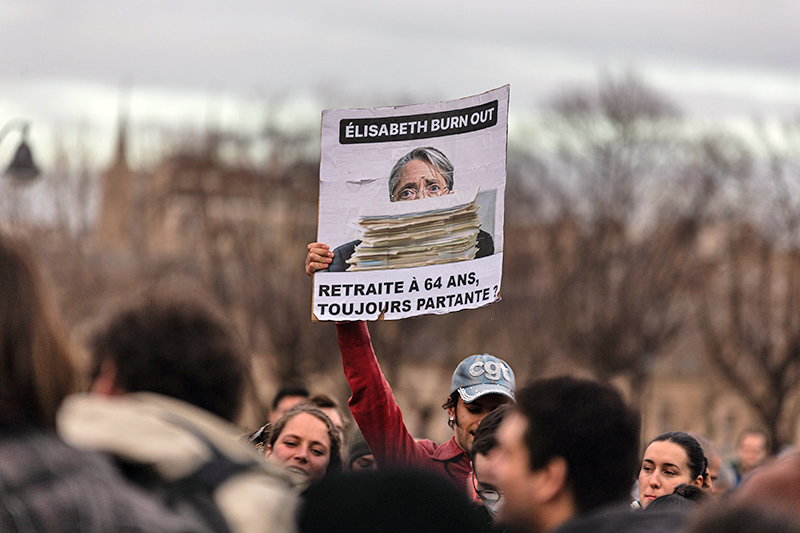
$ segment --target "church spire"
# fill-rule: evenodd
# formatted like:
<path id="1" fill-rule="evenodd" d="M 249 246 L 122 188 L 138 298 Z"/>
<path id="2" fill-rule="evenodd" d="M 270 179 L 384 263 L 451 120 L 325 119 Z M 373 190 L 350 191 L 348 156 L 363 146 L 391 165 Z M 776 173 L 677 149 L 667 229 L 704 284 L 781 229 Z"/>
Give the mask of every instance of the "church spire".
<path id="1" fill-rule="evenodd" d="M 128 167 L 127 153 L 130 100 L 130 88 L 126 86 L 121 88 L 120 93 L 118 107 L 118 117 L 116 147 L 112 166 L 126 168 Z"/>

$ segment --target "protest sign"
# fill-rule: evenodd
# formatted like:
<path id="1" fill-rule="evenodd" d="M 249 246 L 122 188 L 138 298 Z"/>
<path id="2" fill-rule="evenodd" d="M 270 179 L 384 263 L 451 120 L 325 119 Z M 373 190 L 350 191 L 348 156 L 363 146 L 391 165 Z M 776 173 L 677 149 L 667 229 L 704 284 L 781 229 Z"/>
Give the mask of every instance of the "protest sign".
<path id="1" fill-rule="evenodd" d="M 509 86 L 505 86 L 479 95 L 446 102 L 385 108 L 324 110 L 322 118 L 318 241 L 329 245 L 335 256 L 329 268 L 314 274 L 312 318 L 316 320 L 363 320 L 398 319 L 425 314 L 439 314 L 483 306 L 500 299 L 503 250 L 503 227 Z"/>

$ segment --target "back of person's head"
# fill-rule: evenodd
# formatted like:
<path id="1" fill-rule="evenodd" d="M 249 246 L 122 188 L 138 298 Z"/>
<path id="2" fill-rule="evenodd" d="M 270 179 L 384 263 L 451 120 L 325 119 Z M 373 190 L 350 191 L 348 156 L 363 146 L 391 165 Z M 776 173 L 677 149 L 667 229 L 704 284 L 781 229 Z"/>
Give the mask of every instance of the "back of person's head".
<path id="1" fill-rule="evenodd" d="M 800 533 L 800 522 L 794 517 L 775 509 L 751 506 L 740 506 L 722 505 L 717 507 L 706 507 L 703 512 L 697 514 L 695 518 L 686 530 L 687 533 Z"/>
<path id="2" fill-rule="evenodd" d="M 545 467 L 552 459 L 560 457 L 566 461 L 568 469 L 568 483 L 578 512 L 582 513 L 603 505 L 626 500 L 638 469 L 640 422 L 639 413 L 628 407 L 619 393 L 612 387 L 597 382 L 569 377 L 559 377 L 536 381 L 518 391 L 516 409 L 527 422 L 524 440 L 528 452 L 530 470 L 535 471 Z"/>
<path id="3" fill-rule="evenodd" d="M 485 416 L 476 428 L 471 450 L 472 457 L 476 454 L 486 455 L 498 446 L 497 435 L 497 431 L 505 417 L 510 412 L 512 408 L 510 404 L 505 404 L 500 406 L 496 409 Z"/>
<path id="4" fill-rule="evenodd" d="M 329 396 L 325 394 L 317 394 L 307 400 L 319 408 L 332 408 L 339 409 L 338 403 L 334 399 Z"/>
<path id="5" fill-rule="evenodd" d="M 709 502 L 712 497 L 705 491 L 702 488 L 695 485 L 691 485 L 682 483 L 677 486 L 672 493 L 699 504 L 703 504 Z"/>
<path id="6" fill-rule="evenodd" d="M 649 504 L 644 510 L 646 512 L 653 512 L 662 509 L 667 508 L 679 510 L 689 513 L 696 510 L 701 506 L 696 502 L 691 500 L 673 492 L 673 493 L 658 497 Z"/>
<path id="7" fill-rule="evenodd" d="M 705 456 L 710 465 L 712 458 L 719 458 L 719 450 L 715 443 L 704 435 L 694 432 L 688 432 L 687 434 L 696 439 L 700 445 Z"/>
<path id="8" fill-rule="evenodd" d="M 94 379 L 101 373 L 104 364 L 112 363 L 116 386 L 125 392 L 153 392 L 181 400 L 202 408 L 230 421 L 235 419 L 240 410 L 246 385 L 249 381 L 249 367 L 246 356 L 237 336 L 211 304 L 196 296 L 172 293 L 162 295 L 152 292 L 137 297 L 111 316 L 107 323 L 96 331 L 90 342 L 94 360 Z"/>
<path id="9" fill-rule="evenodd" d="M 75 385 L 75 372 L 68 345 L 53 303 L 39 271 L 27 250 L 20 244 L 0 235 L 0 426 L 13 426 L 26 425 L 54 427 L 56 412 L 64 397 L 70 393 Z"/>
<path id="10" fill-rule="evenodd" d="M 305 501 L 298 518 L 298 528 L 301 533 L 400 533 L 415 532 L 438 533 L 459 533 L 488 532 L 488 526 L 467 500 L 451 482 L 436 474 L 412 470 L 383 470 L 353 473 L 324 479 L 305 493 Z"/>
<path id="11" fill-rule="evenodd" d="M 711 496 L 701 488 L 694 485 L 682 484 L 676 487 L 672 493 L 657 498 L 650 503 L 644 510 L 649 512 L 667 507 L 683 510 L 687 512 L 693 512 L 703 504 L 711 500 Z"/>
<path id="12" fill-rule="evenodd" d="M 722 467 L 722 461 L 717 446 L 707 437 L 701 434 L 693 432 L 687 433 L 697 440 L 701 447 L 705 457 L 706 471 L 703 475 L 703 488 L 713 493 L 718 492 L 715 487 L 719 479 L 719 473 Z"/>
<path id="13" fill-rule="evenodd" d="M 338 414 L 340 419 L 343 421 L 344 417 L 338 403 L 334 399 L 329 396 L 325 394 L 317 394 L 307 399 L 307 403 L 308 402 L 323 410 L 327 410 L 329 409 L 334 411 Z"/>

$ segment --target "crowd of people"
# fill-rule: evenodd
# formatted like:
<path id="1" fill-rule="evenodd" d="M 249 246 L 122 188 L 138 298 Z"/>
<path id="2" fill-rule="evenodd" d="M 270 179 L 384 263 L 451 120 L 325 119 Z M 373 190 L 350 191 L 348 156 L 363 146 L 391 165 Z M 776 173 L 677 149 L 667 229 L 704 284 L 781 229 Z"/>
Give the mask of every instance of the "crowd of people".
<path id="1" fill-rule="evenodd" d="M 247 354 L 225 317 L 193 288 L 153 286 L 106 310 L 84 345 L 90 362 L 86 381 L 76 365 L 76 350 L 55 311 L 52 291 L 24 244 L 2 235 L 0 251 L 0 531 L 56 531 L 483 532 L 684 532 L 727 531 L 800 532 L 800 454 L 770 458 L 767 434 L 751 429 L 740 436 L 736 463 L 725 465 L 711 440 L 675 429 L 640 444 L 640 417 L 615 388 L 605 383 L 567 376 L 535 380 L 519 388 L 511 365 L 490 354 L 469 355 L 456 367 L 442 408 L 453 435 L 444 444 L 413 438 L 374 352 L 365 322 L 336 323 L 344 373 L 352 392 L 348 406 L 356 425 L 350 429 L 336 400 L 300 386 L 286 386 L 275 396 L 266 425 L 247 435 L 235 423 L 251 380 Z M 324 244 L 311 243 L 306 263 L 307 274 L 327 267 L 334 255 Z"/>

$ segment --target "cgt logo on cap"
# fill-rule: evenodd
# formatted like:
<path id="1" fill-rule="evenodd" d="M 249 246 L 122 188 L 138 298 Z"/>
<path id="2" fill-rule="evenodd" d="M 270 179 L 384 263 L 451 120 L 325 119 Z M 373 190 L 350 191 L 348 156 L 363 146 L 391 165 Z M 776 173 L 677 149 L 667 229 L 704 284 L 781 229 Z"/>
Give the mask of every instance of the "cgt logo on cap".
<path id="1" fill-rule="evenodd" d="M 451 383 L 451 395 L 457 390 L 465 403 L 469 403 L 486 394 L 501 394 L 514 400 L 515 379 L 513 371 L 504 361 L 489 354 L 470 356 L 462 361 L 455 370 Z"/>
<path id="2" fill-rule="evenodd" d="M 503 378 L 507 381 L 511 381 L 511 372 L 507 365 L 501 361 L 489 361 L 485 363 L 479 360 L 471 364 L 469 368 L 469 373 L 473 376 L 478 377 L 485 374 L 488 379 L 497 381 L 496 380 Z"/>

